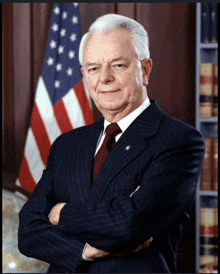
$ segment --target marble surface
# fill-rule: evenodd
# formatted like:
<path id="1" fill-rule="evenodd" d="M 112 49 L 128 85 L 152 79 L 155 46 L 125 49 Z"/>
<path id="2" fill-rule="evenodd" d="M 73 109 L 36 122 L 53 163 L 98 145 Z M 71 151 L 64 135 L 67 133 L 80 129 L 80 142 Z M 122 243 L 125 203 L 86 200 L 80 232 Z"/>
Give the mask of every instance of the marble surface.
<path id="1" fill-rule="evenodd" d="M 18 195 L 11 192 L 7 190 L 3 190 L 2 193 L 3 194 L 2 201 L 2 269 L 3 273 L 46 273 L 49 265 L 47 263 L 31 258 L 29 258 L 20 253 L 18 249 L 18 243 L 17 236 L 19 221 L 18 214 L 26 200 L 24 197 Z"/>

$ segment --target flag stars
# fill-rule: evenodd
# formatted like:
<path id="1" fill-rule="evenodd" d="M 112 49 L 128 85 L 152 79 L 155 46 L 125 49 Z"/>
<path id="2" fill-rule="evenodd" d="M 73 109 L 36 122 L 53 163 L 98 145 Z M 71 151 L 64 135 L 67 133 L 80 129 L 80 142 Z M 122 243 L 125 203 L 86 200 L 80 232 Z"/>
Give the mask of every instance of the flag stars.
<path id="1" fill-rule="evenodd" d="M 64 21 L 67 17 L 67 12 L 64 11 L 62 15 L 62 18 Z"/>
<path id="2" fill-rule="evenodd" d="M 52 39 L 50 43 L 49 46 L 50 44 L 51 49 L 56 48 L 56 43 L 58 43 L 53 40 Z"/>
<path id="3" fill-rule="evenodd" d="M 74 16 L 73 15 L 72 20 L 73 24 L 77 24 L 78 22 L 78 17 Z"/>
<path id="4" fill-rule="evenodd" d="M 54 84 L 55 89 L 56 88 L 60 88 L 60 81 L 56 80 Z"/>
<path id="5" fill-rule="evenodd" d="M 70 59 L 75 58 L 75 52 L 73 51 L 69 51 L 69 54 L 68 55 Z"/>
<path id="6" fill-rule="evenodd" d="M 61 29 L 60 33 L 61 37 L 66 36 L 66 29 Z"/>
<path id="7" fill-rule="evenodd" d="M 50 66 L 54 64 L 54 59 L 50 57 L 49 57 L 47 61 L 48 66 Z"/>
<path id="8" fill-rule="evenodd" d="M 67 71 L 66 71 L 68 76 L 71 76 L 73 73 L 73 69 L 72 69 L 69 67 Z"/>
<path id="9" fill-rule="evenodd" d="M 76 41 L 76 34 L 72 33 L 70 37 L 69 37 L 72 42 Z"/>
<path id="10" fill-rule="evenodd" d="M 58 6 L 54 9 L 54 12 L 57 16 L 60 12 L 60 8 Z"/>
<path id="11" fill-rule="evenodd" d="M 58 63 L 57 62 L 56 69 L 58 71 L 62 70 L 62 64 Z"/>
<path id="12" fill-rule="evenodd" d="M 76 8 L 78 5 L 78 3 L 73 3 L 74 7 Z"/>
<path id="13" fill-rule="evenodd" d="M 54 32 L 58 31 L 58 24 L 54 23 L 52 27 L 51 28 L 53 29 L 53 33 Z"/>
<path id="14" fill-rule="evenodd" d="M 64 51 L 64 47 L 63 46 L 59 46 L 58 50 L 59 54 L 62 54 Z"/>

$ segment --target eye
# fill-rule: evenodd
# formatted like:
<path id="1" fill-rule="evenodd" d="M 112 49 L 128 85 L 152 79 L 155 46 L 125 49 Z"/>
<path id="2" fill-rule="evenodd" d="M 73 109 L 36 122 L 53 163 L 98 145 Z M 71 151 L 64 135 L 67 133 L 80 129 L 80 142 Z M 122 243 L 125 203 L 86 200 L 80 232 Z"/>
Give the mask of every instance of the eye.
<path id="1" fill-rule="evenodd" d="M 117 64 L 115 65 L 114 66 L 114 67 L 119 68 L 123 68 L 127 67 L 123 64 Z"/>
<path id="2" fill-rule="evenodd" d="M 89 74 L 90 73 L 93 73 L 97 71 L 99 69 L 96 67 L 92 67 L 88 69 Z"/>

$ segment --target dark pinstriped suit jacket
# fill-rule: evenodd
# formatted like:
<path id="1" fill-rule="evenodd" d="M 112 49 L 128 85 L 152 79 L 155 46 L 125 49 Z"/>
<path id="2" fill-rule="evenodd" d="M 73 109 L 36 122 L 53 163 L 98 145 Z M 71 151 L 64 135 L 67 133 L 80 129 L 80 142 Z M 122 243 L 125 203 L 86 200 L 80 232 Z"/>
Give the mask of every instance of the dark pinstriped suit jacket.
<path id="1" fill-rule="evenodd" d="M 137 254 L 119 258 L 109 258 L 93 262 L 88 268 L 88 273 L 150 273 L 175 272 L 177 251 L 181 235 L 183 223 L 189 218 L 190 209 L 194 202 L 197 183 L 204 155 L 204 140 L 200 133 L 194 128 L 166 115 L 161 111 L 156 102 L 152 101 L 150 106 L 135 120 L 123 134 L 107 158 L 94 183 L 92 184 L 93 159 L 97 141 L 103 126 L 103 121 L 89 126 L 79 128 L 62 135 L 53 143 L 48 160 L 48 165 L 31 198 L 24 206 L 19 214 L 20 222 L 18 237 L 20 251 L 27 256 L 33 257 L 47 262 L 51 265 L 48 272 L 76 272 L 85 243 L 104 250 L 115 251 L 133 249 L 153 235 L 154 240 L 149 249 Z M 49 221 L 47 216 L 51 208 L 58 202 L 64 202 L 68 203 L 62 209 L 58 226 L 53 226 Z M 140 185 L 140 189 L 130 198 L 130 194 Z M 131 149 L 124 150 L 129 144 Z"/>

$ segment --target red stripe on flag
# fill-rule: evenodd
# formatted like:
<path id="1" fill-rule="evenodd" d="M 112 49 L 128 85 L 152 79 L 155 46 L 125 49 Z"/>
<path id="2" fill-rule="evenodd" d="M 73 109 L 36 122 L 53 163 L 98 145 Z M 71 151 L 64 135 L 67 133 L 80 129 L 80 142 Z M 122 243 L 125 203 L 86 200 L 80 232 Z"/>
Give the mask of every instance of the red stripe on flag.
<path id="1" fill-rule="evenodd" d="M 25 156 L 23 156 L 22 163 L 20 168 L 19 177 L 19 181 L 21 185 L 21 187 L 27 190 L 32 193 L 34 189 L 36 186 L 36 184 L 33 178 L 29 169 L 29 167 Z"/>
<path id="2" fill-rule="evenodd" d="M 34 103 L 33 111 L 32 115 L 31 124 L 31 128 L 35 138 L 42 160 L 45 166 L 47 166 L 47 159 L 49 154 L 50 146 L 51 146 L 48 135 L 45 128 L 43 121 L 40 114 L 36 103 Z"/>
<path id="3" fill-rule="evenodd" d="M 91 110 L 87 96 L 86 96 L 83 84 L 83 83 L 82 79 L 74 88 L 75 93 L 77 97 L 83 113 L 84 118 L 86 125 L 88 125 L 94 123 L 93 114 L 92 110 Z"/>
<path id="4" fill-rule="evenodd" d="M 64 133 L 73 129 L 72 125 L 71 124 L 67 113 L 62 99 L 58 102 L 58 103 L 54 105 L 54 110 L 56 118 L 57 121 L 59 126 L 62 133 Z"/>

